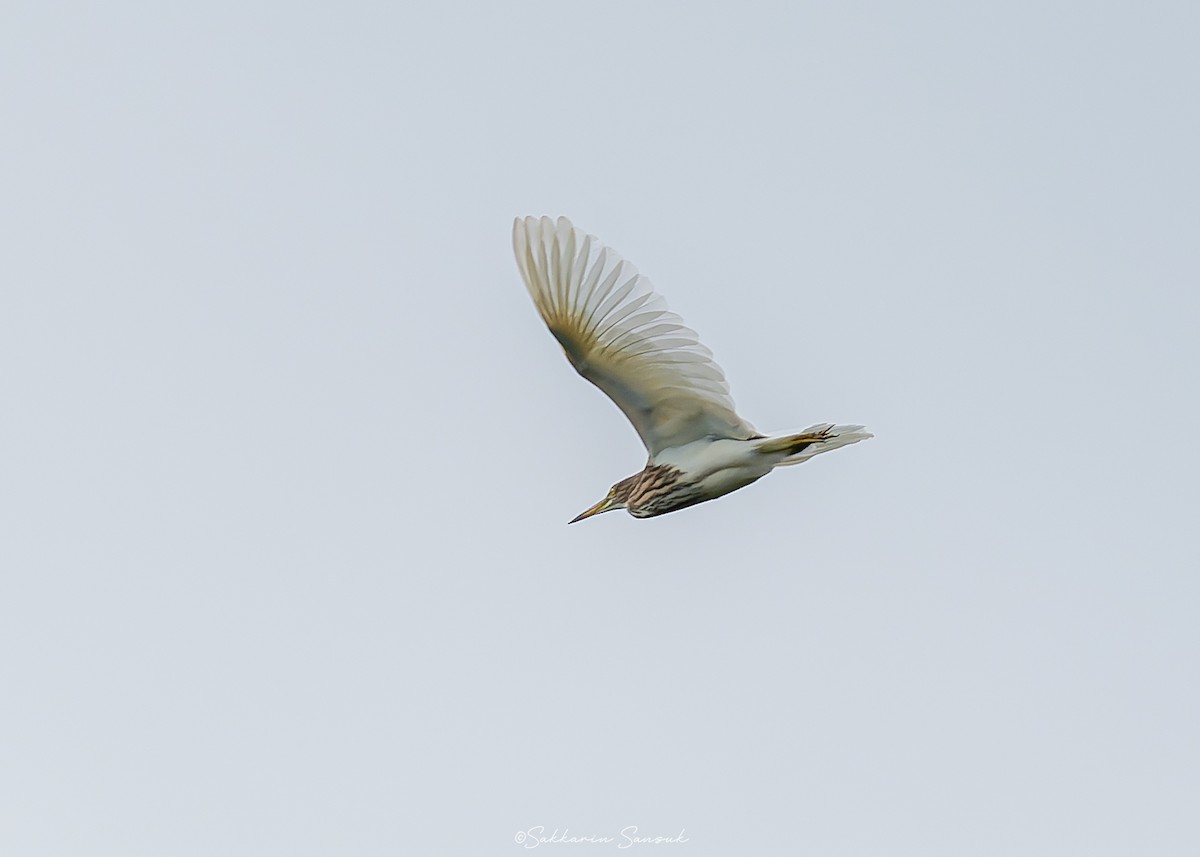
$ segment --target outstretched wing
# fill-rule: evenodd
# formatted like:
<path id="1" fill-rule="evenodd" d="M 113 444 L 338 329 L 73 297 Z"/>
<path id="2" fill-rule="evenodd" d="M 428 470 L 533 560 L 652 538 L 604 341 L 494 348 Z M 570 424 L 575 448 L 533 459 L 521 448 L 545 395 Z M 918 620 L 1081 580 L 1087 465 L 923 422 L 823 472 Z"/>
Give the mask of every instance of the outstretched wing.
<path id="1" fill-rule="evenodd" d="M 752 426 L 737 416 L 723 372 L 692 330 L 686 327 L 633 265 L 566 220 L 528 217 L 514 221 L 514 249 L 520 271 L 541 316 L 577 371 L 608 395 L 630 420 L 651 455 L 706 437 L 747 439 L 759 436 Z"/>

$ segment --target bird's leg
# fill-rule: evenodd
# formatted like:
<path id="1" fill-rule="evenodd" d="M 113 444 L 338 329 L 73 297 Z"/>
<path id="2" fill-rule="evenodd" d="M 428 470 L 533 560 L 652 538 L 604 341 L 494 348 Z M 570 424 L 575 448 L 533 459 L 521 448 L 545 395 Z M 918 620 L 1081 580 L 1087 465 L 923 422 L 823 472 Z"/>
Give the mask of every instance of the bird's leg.
<path id="1" fill-rule="evenodd" d="M 782 454 L 788 457 L 802 451 L 811 445 L 829 440 L 830 436 L 828 428 L 817 432 L 810 432 L 768 440 L 758 446 L 758 452 L 766 454 Z"/>

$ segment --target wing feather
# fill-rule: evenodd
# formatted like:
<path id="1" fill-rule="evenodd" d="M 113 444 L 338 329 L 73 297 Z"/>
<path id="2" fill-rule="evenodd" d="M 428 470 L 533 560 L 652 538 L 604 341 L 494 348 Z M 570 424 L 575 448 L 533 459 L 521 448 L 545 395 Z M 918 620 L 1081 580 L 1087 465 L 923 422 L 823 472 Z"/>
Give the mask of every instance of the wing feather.
<path id="1" fill-rule="evenodd" d="M 630 420 L 652 457 L 663 450 L 706 437 L 754 438 L 759 434 L 737 415 L 724 374 L 695 334 L 666 304 L 636 267 L 593 237 L 574 227 L 568 219 L 526 218 L 514 221 L 514 249 L 520 272 L 539 312 L 576 370 L 608 395 Z"/>

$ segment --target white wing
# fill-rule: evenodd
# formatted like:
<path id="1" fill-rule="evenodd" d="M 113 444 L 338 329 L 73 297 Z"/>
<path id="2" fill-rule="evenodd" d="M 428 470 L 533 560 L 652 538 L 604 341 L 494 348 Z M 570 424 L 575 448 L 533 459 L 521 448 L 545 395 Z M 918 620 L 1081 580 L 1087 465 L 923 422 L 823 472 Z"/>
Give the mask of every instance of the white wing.
<path id="1" fill-rule="evenodd" d="M 634 266 L 562 217 L 555 223 L 548 218 L 527 218 L 514 221 L 514 249 L 520 271 L 541 316 L 577 371 L 607 394 L 628 417 L 652 457 L 664 450 L 706 437 L 749 439 L 760 435 L 737 415 L 723 372 L 713 360 L 711 353 L 653 289 L 649 280 L 639 274 Z"/>

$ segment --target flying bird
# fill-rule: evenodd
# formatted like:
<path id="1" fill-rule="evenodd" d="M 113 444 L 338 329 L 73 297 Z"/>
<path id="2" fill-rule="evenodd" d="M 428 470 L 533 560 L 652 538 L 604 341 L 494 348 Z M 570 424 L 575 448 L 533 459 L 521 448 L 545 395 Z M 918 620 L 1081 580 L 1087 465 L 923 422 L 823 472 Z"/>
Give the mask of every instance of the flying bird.
<path id="1" fill-rule="evenodd" d="M 650 456 L 644 470 L 614 484 L 605 497 L 569 523 L 622 507 L 636 518 L 654 517 L 716 498 L 753 483 L 777 467 L 802 463 L 819 454 L 872 437 L 861 425 L 818 424 L 796 434 L 772 437 L 762 435 L 736 413 L 724 374 L 707 349 L 632 264 L 564 218 L 528 217 L 514 220 L 514 250 L 520 272 L 539 313 L 578 373 L 603 391 L 629 419 Z"/>

